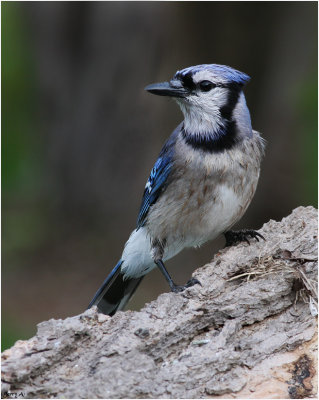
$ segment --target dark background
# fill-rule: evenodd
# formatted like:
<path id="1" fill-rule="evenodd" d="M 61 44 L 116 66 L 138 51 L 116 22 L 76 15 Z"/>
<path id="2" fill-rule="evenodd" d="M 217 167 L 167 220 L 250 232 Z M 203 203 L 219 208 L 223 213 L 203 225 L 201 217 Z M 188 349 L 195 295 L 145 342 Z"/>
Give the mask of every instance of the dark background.
<path id="1" fill-rule="evenodd" d="M 270 219 L 281 219 L 299 205 L 317 205 L 317 2 L 312 2 L 80 2 L 11 2 L 2 4 L 2 306 L 3 349 L 17 340 L 34 335 L 36 322 L 52 318 L 62 318 L 83 312 L 98 287 L 119 258 L 124 244 L 135 225 L 145 183 L 163 143 L 183 116 L 173 101 L 148 94 L 143 89 L 147 84 L 170 79 L 177 69 L 203 63 L 227 64 L 249 74 L 252 78 L 245 91 L 254 129 L 262 133 L 268 144 L 257 193 L 250 207 L 238 227 L 257 228 Z M 166 264 L 177 283 L 186 283 L 194 269 L 206 263 L 224 243 L 221 238 L 197 250 L 187 250 Z M 154 270 L 144 280 L 129 308 L 138 310 L 145 302 L 156 298 L 158 294 L 168 290 L 168 286 L 158 271 Z"/>

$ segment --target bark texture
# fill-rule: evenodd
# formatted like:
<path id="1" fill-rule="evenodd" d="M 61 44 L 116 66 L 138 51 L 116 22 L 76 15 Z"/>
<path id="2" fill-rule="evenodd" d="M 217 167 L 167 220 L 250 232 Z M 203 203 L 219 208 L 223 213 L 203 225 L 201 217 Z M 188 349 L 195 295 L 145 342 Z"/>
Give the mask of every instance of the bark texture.
<path id="1" fill-rule="evenodd" d="M 65 320 L 50 320 L 39 324 L 37 335 L 29 340 L 20 341 L 2 354 L 3 397 L 52 398 L 306 398 L 316 397 L 317 349 L 316 294 L 317 264 L 317 211 L 312 207 L 299 207 L 280 222 L 271 220 L 259 231 L 268 240 L 249 244 L 244 243 L 220 251 L 210 263 L 194 272 L 194 276 L 202 283 L 202 287 L 197 285 L 179 294 L 165 293 L 138 312 L 119 312 L 112 318 L 97 313 L 95 308 Z"/>

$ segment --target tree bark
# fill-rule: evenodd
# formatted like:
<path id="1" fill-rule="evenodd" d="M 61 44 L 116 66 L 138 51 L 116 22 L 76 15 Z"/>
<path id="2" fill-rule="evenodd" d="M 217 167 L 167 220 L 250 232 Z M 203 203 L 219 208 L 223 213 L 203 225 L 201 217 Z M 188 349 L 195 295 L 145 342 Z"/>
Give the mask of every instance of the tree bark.
<path id="1" fill-rule="evenodd" d="M 94 307 L 80 315 L 61 320 L 50 320 L 39 324 L 36 336 L 26 341 L 20 341 L 2 354 L 2 397 L 53 398 L 302 398 L 316 397 L 317 353 L 316 305 L 317 299 L 317 210 L 312 207 L 299 207 L 280 222 L 271 220 L 259 231 L 267 241 L 244 243 L 220 251 L 209 264 L 195 271 L 194 276 L 203 284 L 194 286 L 179 294 L 165 293 L 139 311 L 118 312 L 113 318 L 98 313 Z"/>

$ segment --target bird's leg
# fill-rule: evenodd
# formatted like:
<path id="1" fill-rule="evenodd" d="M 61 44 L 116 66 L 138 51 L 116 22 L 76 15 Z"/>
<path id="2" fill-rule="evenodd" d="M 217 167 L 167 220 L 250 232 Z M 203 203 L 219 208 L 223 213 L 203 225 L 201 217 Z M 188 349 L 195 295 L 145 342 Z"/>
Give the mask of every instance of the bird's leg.
<path id="1" fill-rule="evenodd" d="M 171 289 L 171 291 L 175 292 L 175 293 L 184 291 L 187 288 L 193 286 L 196 284 L 202 285 L 201 284 L 197 279 L 193 278 L 187 282 L 185 286 L 180 285 L 176 285 L 173 281 L 166 268 L 162 260 L 160 259 L 159 259 L 154 261 L 157 266 L 164 276 L 168 283 Z"/>
<path id="2" fill-rule="evenodd" d="M 255 238 L 259 243 L 259 238 L 266 240 L 261 234 L 254 230 L 241 230 L 239 231 L 228 231 L 224 233 L 224 234 L 226 241 L 225 247 L 231 246 L 239 243 L 244 241 L 250 244 L 248 238 Z"/>

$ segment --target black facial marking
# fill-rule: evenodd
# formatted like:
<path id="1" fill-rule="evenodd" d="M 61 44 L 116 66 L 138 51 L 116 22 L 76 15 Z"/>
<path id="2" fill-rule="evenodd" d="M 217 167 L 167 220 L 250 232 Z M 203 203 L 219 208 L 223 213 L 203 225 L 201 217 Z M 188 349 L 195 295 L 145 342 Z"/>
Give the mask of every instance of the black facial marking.
<path id="1" fill-rule="evenodd" d="M 191 90 L 189 91 L 194 91 L 196 88 L 196 86 L 193 81 L 192 77 L 192 73 L 190 72 L 186 73 L 188 74 L 178 74 L 174 76 L 179 79 L 180 79 L 182 83 L 184 88 Z"/>
<path id="2" fill-rule="evenodd" d="M 236 123 L 232 118 L 233 111 L 238 101 L 242 86 L 236 83 L 227 84 L 229 91 L 227 102 L 220 110 L 221 115 L 224 120 L 224 127 L 220 128 L 220 130 L 216 132 L 208 133 L 204 136 L 199 134 L 186 132 L 184 128 L 182 130 L 182 136 L 186 143 L 195 149 L 205 151 L 203 152 L 218 153 L 230 149 L 239 141 Z"/>
<path id="3" fill-rule="evenodd" d="M 220 110 L 221 115 L 223 119 L 230 120 L 232 115 L 232 113 L 238 101 L 239 96 L 242 89 L 242 85 L 240 85 L 237 83 L 232 83 L 224 86 L 229 89 L 228 93 L 228 97 L 226 105 L 222 106 Z"/>

